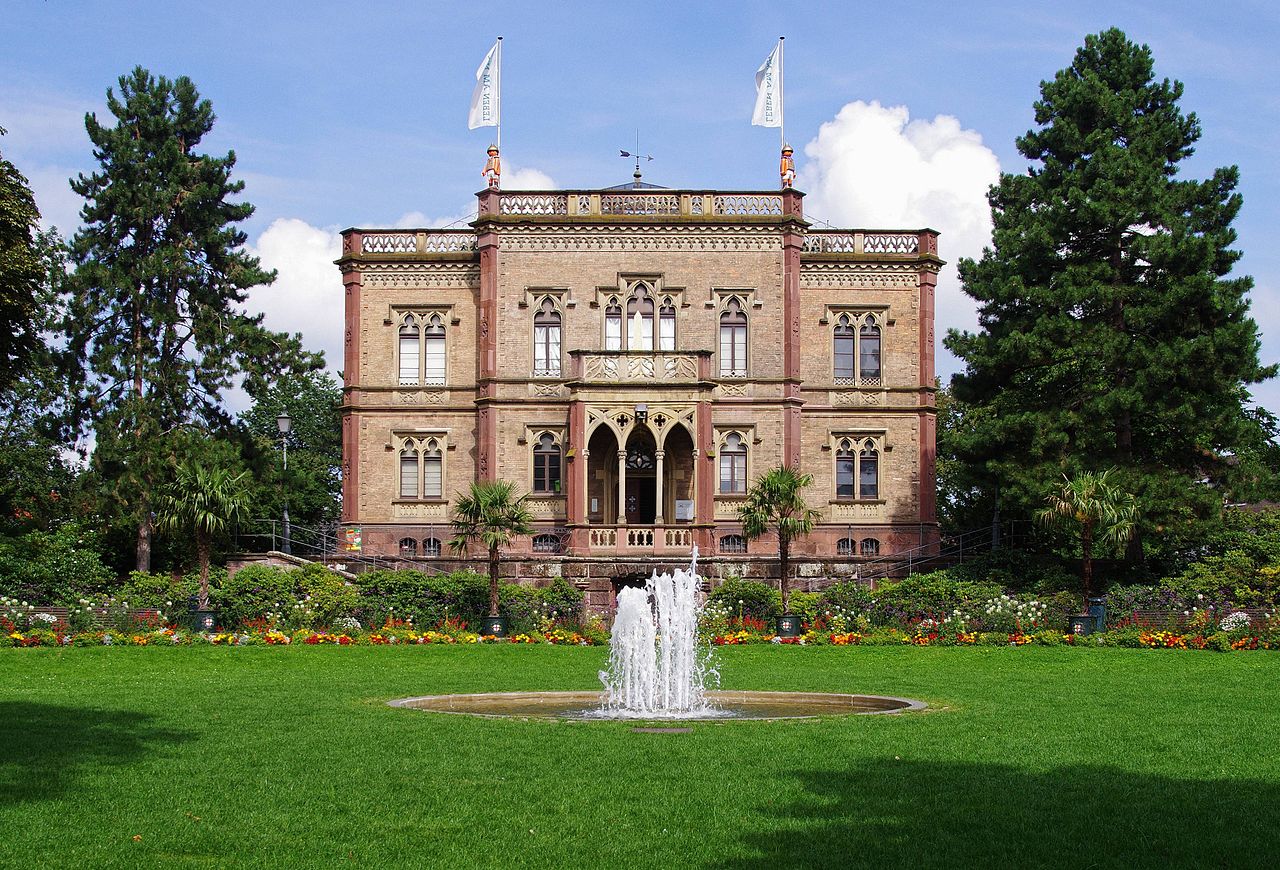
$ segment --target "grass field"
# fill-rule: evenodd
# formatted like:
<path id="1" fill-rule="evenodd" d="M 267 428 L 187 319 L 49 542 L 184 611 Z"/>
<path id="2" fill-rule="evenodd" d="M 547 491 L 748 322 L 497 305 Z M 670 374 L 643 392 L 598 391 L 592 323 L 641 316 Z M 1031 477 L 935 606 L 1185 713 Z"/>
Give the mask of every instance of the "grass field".
<path id="1" fill-rule="evenodd" d="M 690 734 L 635 734 L 627 724 L 479 720 L 387 708 L 388 698 L 437 692 L 594 688 L 607 651 L 577 647 L 247 648 L 5 650 L 0 660 L 0 866 L 309 866 L 336 865 L 695 867 L 854 865 L 1043 866 L 1277 866 L 1280 856 L 1280 655 L 1045 648 L 726 648 L 720 652 L 725 688 L 822 690 L 904 695 L 929 701 L 929 713 L 791 722 L 698 724 Z"/>

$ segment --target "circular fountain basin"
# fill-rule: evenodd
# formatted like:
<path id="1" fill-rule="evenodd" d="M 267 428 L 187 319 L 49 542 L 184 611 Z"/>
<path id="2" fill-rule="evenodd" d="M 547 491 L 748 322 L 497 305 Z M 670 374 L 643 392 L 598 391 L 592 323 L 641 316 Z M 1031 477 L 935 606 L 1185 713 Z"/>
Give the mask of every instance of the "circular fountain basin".
<path id="1" fill-rule="evenodd" d="M 608 721 L 724 721 L 802 719 L 835 716 L 893 713 L 923 710 L 926 704 L 907 698 L 846 694 L 756 691 L 707 691 L 705 695 L 710 705 L 708 709 L 682 714 L 664 714 L 603 711 L 600 692 L 521 692 L 422 696 L 389 701 L 390 705 L 434 712 L 489 717 L 559 720 Z"/>

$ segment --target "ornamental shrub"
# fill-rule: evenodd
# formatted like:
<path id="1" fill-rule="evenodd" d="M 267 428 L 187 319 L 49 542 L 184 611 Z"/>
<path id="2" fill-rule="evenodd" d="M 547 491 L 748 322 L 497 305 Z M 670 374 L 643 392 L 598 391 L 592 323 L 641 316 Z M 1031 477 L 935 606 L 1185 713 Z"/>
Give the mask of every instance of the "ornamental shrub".
<path id="1" fill-rule="evenodd" d="M 38 606 L 73 606 L 81 599 L 104 593 L 113 579 L 113 572 L 102 562 L 99 533 L 86 522 L 70 521 L 50 531 L 35 530 L 18 537 L 0 537 L 0 595 L 27 601 Z"/>
<path id="2" fill-rule="evenodd" d="M 218 612 L 219 624 L 233 628 L 252 620 L 267 618 L 269 614 L 289 614 L 298 600 L 295 572 L 267 565 L 248 565 L 224 580 L 219 586 L 211 588 L 210 597 L 212 605 Z"/>
<path id="3" fill-rule="evenodd" d="M 847 616 L 851 617 L 861 614 L 870 614 L 874 604 L 873 594 L 869 587 L 855 581 L 842 581 L 829 587 L 821 593 L 819 604 L 820 613 L 844 611 Z"/>
<path id="4" fill-rule="evenodd" d="M 571 623 L 582 622 L 584 598 L 584 593 L 562 577 L 557 576 L 547 585 L 535 589 L 535 595 L 548 613 L 555 612 L 559 620 Z"/>
<path id="5" fill-rule="evenodd" d="M 345 580 L 335 572 L 319 564 L 310 564 L 304 567 L 288 572 L 294 581 L 298 592 L 309 605 L 314 614 L 315 624 L 319 626 L 329 626 L 339 617 L 352 615 L 358 605 L 358 592 L 355 586 Z"/>
<path id="6" fill-rule="evenodd" d="M 953 579 L 945 570 L 920 574 L 913 574 L 896 583 L 889 583 L 874 592 L 873 621 L 879 624 L 904 624 L 911 621 L 934 616 L 942 617 L 953 613 L 957 608 L 967 613 L 975 612 L 986 600 L 1000 597 L 1002 588 L 996 584 Z"/>
<path id="7" fill-rule="evenodd" d="M 749 616 L 760 619 L 771 619 L 781 615 L 781 596 L 779 591 L 762 582 L 727 577 L 709 596 L 709 601 L 722 604 L 730 617 Z"/>
<path id="8" fill-rule="evenodd" d="M 171 617 L 187 609 L 188 599 L 197 592 L 197 578 L 178 575 L 132 571 L 125 583 L 115 592 L 115 597 L 127 601 L 135 608 L 154 608 Z"/>

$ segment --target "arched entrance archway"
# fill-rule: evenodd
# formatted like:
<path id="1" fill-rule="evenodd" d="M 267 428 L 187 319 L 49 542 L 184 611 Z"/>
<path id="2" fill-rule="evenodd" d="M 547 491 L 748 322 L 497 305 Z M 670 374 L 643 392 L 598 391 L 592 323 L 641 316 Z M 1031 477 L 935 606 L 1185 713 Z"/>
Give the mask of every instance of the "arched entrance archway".
<path id="1" fill-rule="evenodd" d="M 653 525 L 657 515 L 656 480 L 657 452 L 654 438 L 647 428 L 638 428 L 633 430 L 627 440 L 625 468 L 625 494 L 624 499 L 625 521 L 628 526 Z"/>

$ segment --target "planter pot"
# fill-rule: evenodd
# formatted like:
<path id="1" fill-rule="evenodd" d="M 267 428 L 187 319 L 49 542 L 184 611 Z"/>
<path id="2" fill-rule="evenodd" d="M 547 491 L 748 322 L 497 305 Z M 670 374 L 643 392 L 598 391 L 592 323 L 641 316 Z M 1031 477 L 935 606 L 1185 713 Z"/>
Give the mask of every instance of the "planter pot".
<path id="1" fill-rule="evenodd" d="M 484 635 L 491 635 L 497 637 L 503 637 L 507 636 L 508 631 L 508 621 L 506 617 L 486 617 L 481 621 L 479 634 Z"/>
<path id="2" fill-rule="evenodd" d="M 1071 615 L 1069 622 L 1069 629 L 1070 633 L 1078 635 L 1088 635 L 1093 633 L 1097 630 L 1097 618 L 1092 614 Z"/>
<path id="3" fill-rule="evenodd" d="M 801 620 L 799 616 L 792 614 L 785 614 L 776 619 L 776 633 L 778 637 L 788 638 L 801 636 Z"/>
<path id="4" fill-rule="evenodd" d="M 217 623 L 215 611 L 211 610 L 192 609 L 190 612 L 191 624 L 193 630 L 199 632 L 212 632 Z"/>

